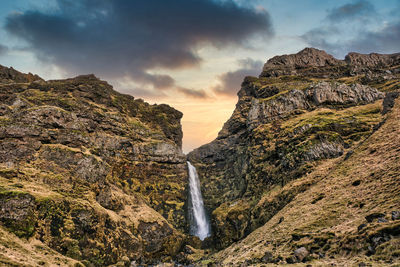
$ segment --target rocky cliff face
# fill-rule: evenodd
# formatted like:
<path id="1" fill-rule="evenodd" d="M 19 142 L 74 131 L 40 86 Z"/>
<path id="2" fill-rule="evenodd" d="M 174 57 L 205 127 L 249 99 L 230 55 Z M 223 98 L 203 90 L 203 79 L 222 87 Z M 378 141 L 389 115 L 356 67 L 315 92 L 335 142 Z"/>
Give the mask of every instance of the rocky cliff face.
<path id="1" fill-rule="evenodd" d="M 324 52 L 316 49 L 307 48 L 297 54 L 274 57 L 266 63 L 260 77 L 246 77 L 238 94 L 239 100 L 231 117 L 224 125 L 216 140 L 193 151 L 187 156 L 197 168 L 200 176 L 206 207 L 211 215 L 216 248 L 224 248 L 235 242 L 232 246 L 237 249 L 242 239 L 274 218 L 285 207 L 292 204 L 297 195 L 307 191 L 315 182 L 309 181 L 300 184 L 295 182 L 311 175 L 315 175 L 322 164 L 333 164 L 337 159 L 350 157 L 354 149 L 364 143 L 385 120 L 382 114 L 382 98 L 384 103 L 394 99 L 400 87 L 400 67 L 399 54 L 387 55 L 372 54 L 366 55 L 351 53 L 343 60 L 336 59 Z M 326 196 L 324 191 L 315 194 L 315 203 Z M 261 243 L 267 240 L 259 240 L 253 234 L 252 241 Z M 281 263 L 292 261 L 281 259 Z M 277 218 L 279 223 L 285 219 Z M 309 231 L 315 231 L 310 225 Z"/>
<path id="2" fill-rule="evenodd" d="M 38 81 L 43 80 L 38 75 L 34 75 L 30 73 L 29 74 L 25 74 L 18 71 L 17 71 L 11 67 L 12 68 L 8 68 L 0 65 L 0 82 L 3 83 L 11 83 L 18 82 L 20 83 Z"/>
<path id="3" fill-rule="evenodd" d="M 390 75 L 394 73 L 399 73 L 400 53 L 392 54 L 381 54 L 373 53 L 369 54 L 349 53 L 344 60 L 339 60 L 328 54 L 324 51 L 313 48 L 305 48 L 305 49 L 296 54 L 277 56 L 272 58 L 266 62 L 260 77 L 276 77 L 284 75 L 298 75 L 302 76 L 323 78 L 334 77 L 351 76 L 363 74 L 369 74 Z"/>
<path id="4" fill-rule="evenodd" d="M 150 105 L 139 99 L 118 93 L 108 84 L 92 75 L 79 76 L 71 79 L 46 81 L 35 75 L 0 66 L 0 263 L 4 265 L 33 266 L 49 264 L 75 266 L 128 266 L 133 262 L 147 264 L 176 261 L 187 264 L 219 266 L 245 266 L 265 264 L 286 264 L 311 261 L 317 265 L 364 266 L 371 264 L 382 266 L 399 263 L 400 225 L 399 161 L 400 71 L 399 54 L 388 55 L 351 53 L 341 61 L 320 50 L 308 48 L 296 54 L 274 57 L 266 63 L 260 77 L 246 77 L 241 85 L 235 110 L 214 141 L 195 150 L 186 157 L 181 151 L 182 132 L 180 123 L 181 113 L 166 105 Z M 213 236 L 203 242 L 184 234 L 187 224 L 185 216 L 187 178 L 186 163 L 187 158 L 197 167 L 201 182 L 204 201 L 212 221 Z M 200 250 L 201 245 L 215 250 Z"/>
<path id="5" fill-rule="evenodd" d="M 334 159 L 321 161 L 313 171 L 276 189 L 265 193 L 257 205 L 261 213 L 270 213 L 270 219 L 262 226 L 251 233 L 244 239 L 219 252 L 209 261 L 224 265 L 234 265 L 257 266 L 265 264 L 275 266 L 279 264 L 304 262 L 297 265 L 328 266 L 396 266 L 399 262 L 398 246 L 400 241 L 400 197 L 398 184 L 400 171 L 400 162 L 398 157 L 400 130 L 400 99 L 396 99 L 391 110 L 384 117 L 385 122 L 365 140 L 344 156 Z M 285 205 L 281 205 L 285 201 L 289 202 Z"/>
<path id="6" fill-rule="evenodd" d="M 19 237 L 33 239 L 67 257 L 98 266 L 108 265 L 122 260 L 129 262 L 133 260 L 147 262 L 173 259 L 187 240 L 183 232 L 186 226 L 185 213 L 187 174 L 185 157 L 181 151 L 182 132 L 180 122 L 182 113 L 166 105 L 150 105 L 139 99 L 118 93 L 108 84 L 92 75 L 80 76 L 72 79 L 45 81 L 37 76 L 24 74 L 1 66 L 0 107 L 0 220 L 2 227 Z M 37 261 L 29 263 L 37 266 Z"/>

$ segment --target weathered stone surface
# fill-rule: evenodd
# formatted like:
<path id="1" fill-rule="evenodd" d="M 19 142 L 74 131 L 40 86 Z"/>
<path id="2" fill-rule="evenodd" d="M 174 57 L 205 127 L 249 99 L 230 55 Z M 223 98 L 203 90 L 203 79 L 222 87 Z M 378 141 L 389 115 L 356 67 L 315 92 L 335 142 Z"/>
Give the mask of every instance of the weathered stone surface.
<path id="1" fill-rule="evenodd" d="M 26 74 L 22 73 L 12 68 L 8 68 L 4 66 L 0 65 L 0 82 L 4 83 L 13 82 L 17 82 L 21 83 L 32 82 L 38 80 L 42 80 L 39 76 L 31 74 L 32 73 Z"/>
<path id="2" fill-rule="evenodd" d="M 382 113 L 384 115 L 392 109 L 394 105 L 395 99 L 399 97 L 400 96 L 400 92 L 388 92 L 385 97 L 383 102 L 383 106 Z"/>
<path id="3" fill-rule="evenodd" d="M 296 54 L 276 56 L 267 61 L 260 76 L 265 77 L 275 77 L 285 75 L 299 75 L 303 76 L 324 78 L 363 74 L 374 75 L 373 73 L 377 73 L 389 75 L 399 72 L 400 58 L 400 53 L 392 54 L 381 54 L 373 53 L 369 54 L 349 53 L 344 60 L 337 59 L 321 50 L 313 48 L 306 48 Z M 386 71 L 387 69 L 391 69 L 389 74 Z"/>
<path id="4" fill-rule="evenodd" d="M 344 150 L 343 146 L 341 144 L 322 141 L 322 142 L 315 145 L 305 152 L 304 157 L 304 161 L 309 161 L 321 159 L 335 158 L 342 155 Z"/>
<path id="5" fill-rule="evenodd" d="M 306 48 L 296 54 L 288 55 L 276 56 L 268 60 L 264 66 L 262 75 L 267 77 L 285 75 L 294 75 L 299 74 L 297 70 L 302 69 L 313 67 L 328 67 L 338 65 L 345 65 L 342 61 L 336 59 L 332 56 L 328 54 L 324 51 L 313 48 Z"/>
<path id="6" fill-rule="evenodd" d="M 306 93 L 313 98 L 314 104 L 319 105 L 327 104 L 336 105 L 354 105 L 373 102 L 384 97 L 384 93 L 381 92 L 374 88 L 369 87 L 358 84 L 353 84 L 349 86 L 345 84 L 322 82 L 309 89 L 310 90 Z"/>
<path id="7" fill-rule="evenodd" d="M 26 193 L 15 191 L 11 191 L 7 192 L 0 192 L 0 220 L 4 225 L 12 230 L 17 236 L 22 237 L 30 237 L 34 233 L 37 216 L 35 212 L 36 205 L 32 196 Z"/>
<path id="8" fill-rule="evenodd" d="M 253 98 L 251 102 L 251 106 L 248 115 L 247 122 L 253 127 L 260 123 L 263 123 L 284 118 L 299 110 L 310 110 L 323 105 L 355 105 L 369 103 L 384 98 L 384 94 L 376 89 L 358 84 L 353 84 L 349 86 L 345 84 L 322 82 L 311 86 L 304 91 L 294 89 L 289 92 L 271 100 L 265 100 Z"/>
<path id="9" fill-rule="evenodd" d="M 301 262 L 306 258 L 309 254 L 308 250 L 304 247 L 301 247 L 297 249 L 293 252 L 298 261 Z"/>
<path id="10" fill-rule="evenodd" d="M 150 263 L 165 259 L 170 260 L 178 254 L 185 241 L 185 236 L 177 230 L 184 231 L 187 226 L 184 207 L 187 196 L 186 188 L 187 180 L 186 159 L 181 150 L 182 134 L 180 122 L 182 113 L 166 105 L 150 105 L 141 100 L 114 91 L 110 85 L 92 75 L 84 75 L 64 80 L 44 81 L 35 76 L 22 74 L 10 69 L 0 69 L 0 96 L 1 100 L 0 113 L 0 219 L 1 225 L 19 236 L 36 238 L 58 252 L 78 260 L 86 260 L 88 265 L 103 266 L 116 263 L 125 258 L 145 263 Z M 8 181 L 20 181 L 22 186 L 20 194 L 11 188 Z"/>
<path id="11" fill-rule="evenodd" d="M 376 53 L 366 54 L 362 54 L 353 52 L 348 54 L 345 58 L 345 62 L 352 68 L 352 72 L 357 72 L 368 71 L 378 69 L 388 69 L 393 66 L 400 65 L 400 53 L 392 54 L 380 54 Z"/>

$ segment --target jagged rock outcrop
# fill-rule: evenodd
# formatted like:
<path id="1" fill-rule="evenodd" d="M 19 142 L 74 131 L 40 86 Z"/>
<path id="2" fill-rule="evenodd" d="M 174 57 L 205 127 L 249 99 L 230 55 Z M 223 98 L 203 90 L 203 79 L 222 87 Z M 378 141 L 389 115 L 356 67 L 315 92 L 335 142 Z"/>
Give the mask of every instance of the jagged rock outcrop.
<path id="1" fill-rule="evenodd" d="M 18 71 L 12 68 L 13 67 L 8 68 L 4 66 L 0 65 L 0 82 L 3 83 L 12 83 L 16 82 L 21 83 L 27 83 L 35 81 L 43 80 L 42 78 L 37 75 L 32 74 L 32 73 L 25 74 Z"/>
<path id="2" fill-rule="evenodd" d="M 305 90 L 300 90 L 294 89 L 285 94 L 282 94 L 273 99 L 266 100 L 253 97 L 247 120 L 247 124 L 256 128 L 257 124 L 264 123 L 287 117 L 297 110 L 309 110 L 314 109 L 319 106 L 347 106 L 373 102 L 384 97 L 384 94 L 376 89 L 358 84 L 347 85 L 334 82 L 321 82 L 311 86 Z"/>
<path id="3" fill-rule="evenodd" d="M 349 53 L 344 60 L 337 59 L 321 50 L 313 48 L 306 48 L 296 54 L 278 56 L 274 57 L 267 61 L 260 76 L 263 77 L 276 77 L 284 75 L 298 75 L 311 77 L 328 78 L 333 78 L 348 75 L 353 75 L 379 73 L 381 76 L 384 72 L 385 74 L 400 73 L 400 53 L 394 54 L 381 54 L 373 53 L 369 54 Z"/>
<path id="4" fill-rule="evenodd" d="M 180 122 L 182 113 L 166 105 L 150 105 L 141 100 L 114 91 L 110 85 L 90 74 L 64 80 L 45 81 L 35 76 L 22 74 L 12 69 L 1 68 L 5 78 L 0 85 L 0 225 L 20 238 L 36 239 L 59 253 L 90 265 L 102 266 L 116 263 L 122 259 L 146 263 L 172 259 L 177 256 L 186 241 L 186 237 L 183 233 L 187 227 L 184 207 L 187 197 L 186 186 L 187 182 L 186 159 L 181 151 L 182 133 Z"/>
<path id="5" fill-rule="evenodd" d="M 356 53 L 352 52 L 345 56 L 345 61 L 348 65 L 352 67 L 354 72 L 366 71 L 371 70 L 382 69 L 386 69 L 387 72 L 392 72 L 391 68 L 394 67 L 393 69 L 397 71 L 399 70 L 400 60 L 400 53 L 392 54 L 377 54 L 379 53 L 364 54 Z"/>
<path id="6" fill-rule="evenodd" d="M 268 60 L 265 64 L 261 76 L 270 77 L 285 75 L 297 75 L 299 70 L 303 70 L 309 68 L 320 68 L 338 66 L 343 66 L 346 64 L 340 60 L 336 59 L 332 56 L 328 54 L 324 51 L 313 48 L 306 48 L 296 54 L 276 56 Z"/>
<path id="7" fill-rule="evenodd" d="M 282 193 L 274 199 L 264 200 L 263 196 L 301 177 L 313 172 L 320 162 L 340 157 L 367 138 L 381 123 L 382 100 L 386 94 L 380 90 L 389 91 L 397 90 L 399 84 L 397 74 L 398 54 L 388 55 L 362 55 L 350 53 L 346 60 L 337 60 L 323 51 L 311 48 L 306 48 L 297 54 L 280 56 L 268 60 L 259 78 L 246 76 L 238 93 L 239 100 L 231 117 L 225 124 L 215 140 L 196 149 L 188 155 L 189 160 L 197 167 L 202 183 L 205 204 L 212 218 L 214 240 L 217 248 L 222 248 L 240 240 L 268 221 L 300 193 L 308 189 L 309 184 Z M 374 75 L 374 79 L 365 79 Z M 363 65 L 364 60 L 369 64 Z M 390 67 L 391 73 L 386 72 Z"/>

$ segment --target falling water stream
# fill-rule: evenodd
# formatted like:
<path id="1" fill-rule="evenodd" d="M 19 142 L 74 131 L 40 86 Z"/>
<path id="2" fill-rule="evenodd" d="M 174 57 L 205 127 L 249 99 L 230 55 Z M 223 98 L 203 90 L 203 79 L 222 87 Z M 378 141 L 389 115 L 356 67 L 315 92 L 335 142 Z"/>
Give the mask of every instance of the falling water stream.
<path id="1" fill-rule="evenodd" d="M 200 183 L 196 169 L 188 160 L 189 184 L 189 210 L 190 232 L 191 234 L 197 236 L 202 240 L 209 236 L 211 231 L 210 226 L 205 210 L 202 196 L 200 187 Z"/>

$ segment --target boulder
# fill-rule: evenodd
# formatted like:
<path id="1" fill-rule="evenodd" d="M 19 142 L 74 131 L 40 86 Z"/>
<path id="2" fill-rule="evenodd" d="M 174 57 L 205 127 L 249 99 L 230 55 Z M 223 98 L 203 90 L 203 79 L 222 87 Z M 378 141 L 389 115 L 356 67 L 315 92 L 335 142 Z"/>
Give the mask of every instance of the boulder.
<path id="1" fill-rule="evenodd" d="M 299 262 L 300 262 L 304 261 L 309 254 L 310 254 L 308 250 L 305 247 L 301 247 L 297 249 L 293 252 L 295 257 L 296 257 Z"/>
<path id="2" fill-rule="evenodd" d="M 400 211 L 393 211 L 392 210 L 391 215 L 392 220 L 399 220 L 400 218 Z"/>
<path id="3" fill-rule="evenodd" d="M 385 216 L 385 214 L 379 213 L 372 213 L 368 215 L 365 218 L 367 221 L 368 222 L 370 223 L 377 219 L 382 218 L 386 217 Z"/>

